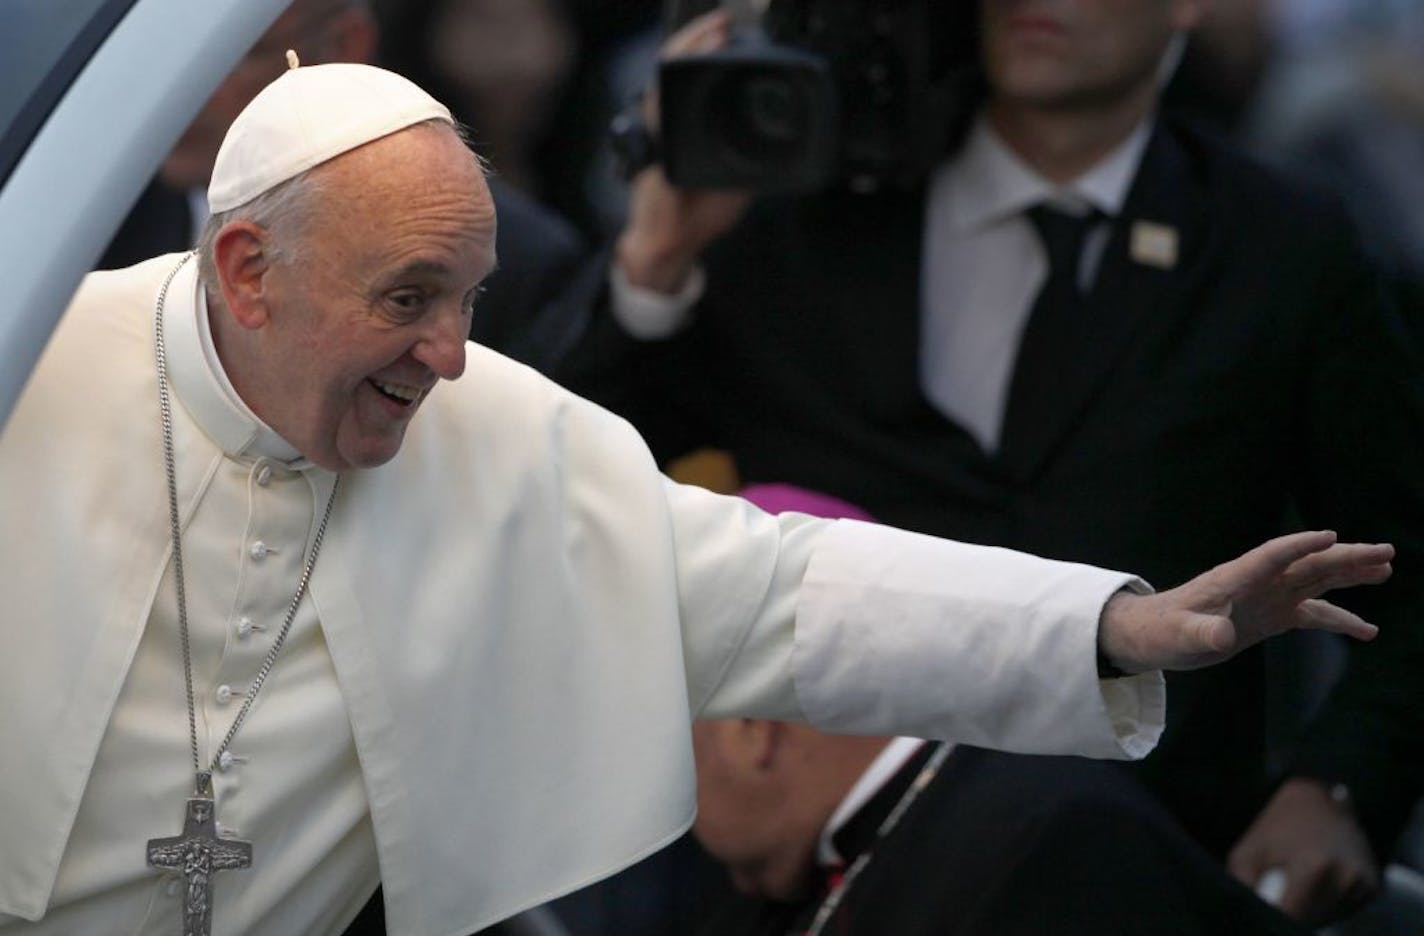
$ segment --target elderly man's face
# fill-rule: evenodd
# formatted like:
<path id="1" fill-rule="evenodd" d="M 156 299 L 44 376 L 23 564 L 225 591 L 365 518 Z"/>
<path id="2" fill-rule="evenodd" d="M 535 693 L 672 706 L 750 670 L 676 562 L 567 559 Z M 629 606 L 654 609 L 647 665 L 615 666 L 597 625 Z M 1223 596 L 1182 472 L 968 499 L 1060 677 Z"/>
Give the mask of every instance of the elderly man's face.
<path id="1" fill-rule="evenodd" d="M 1201 16 L 1203 0 L 984 0 L 982 7 L 984 62 L 996 102 L 1050 110 L 1088 110 L 1114 105 L 1127 96 L 1153 92 L 1159 63 L 1173 31 L 1191 29 Z"/>
<path id="2" fill-rule="evenodd" d="M 331 470 L 378 465 L 394 457 L 417 407 L 440 379 L 455 379 L 463 372 L 472 306 L 478 285 L 495 267 L 495 214 L 489 191 L 472 155 L 448 127 L 418 126 L 390 135 L 337 158 L 315 171 L 322 187 L 294 260 L 275 264 L 265 277 L 272 311 L 253 362 L 235 385 L 257 414 L 312 461 Z"/>

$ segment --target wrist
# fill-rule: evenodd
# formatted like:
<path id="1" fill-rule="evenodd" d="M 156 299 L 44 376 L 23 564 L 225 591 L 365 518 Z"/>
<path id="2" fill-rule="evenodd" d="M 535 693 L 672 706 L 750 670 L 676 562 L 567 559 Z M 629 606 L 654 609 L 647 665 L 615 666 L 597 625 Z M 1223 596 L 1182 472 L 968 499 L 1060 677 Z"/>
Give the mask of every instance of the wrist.
<path id="1" fill-rule="evenodd" d="M 1132 610 L 1134 603 L 1142 601 L 1144 597 L 1125 590 L 1119 590 L 1107 600 L 1100 615 L 1097 639 L 1097 665 L 1099 678 L 1118 678 L 1138 674 L 1150 668 L 1138 664 L 1137 657 L 1131 651 L 1131 637 L 1134 631 Z"/>
<path id="2" fill-rule="evenodd" d="M 668 295 L 676 294 L 684 287 L 697 262 L 698 253 L 641 234 L 635 230 L 628 230 L 620 236 L 615 246 L 615 261 L 628 283 L 637 287 Z"/>
<path id="3" fill-rule="evenodd" d="M 1338 809 L 1353 815 L 1355 811 L 1354 798 L 1348 785 L 1342 781 L 1312 776 L 1294 776 L 1286 779 L 1282 786 L 1282 790 L 1288 793 L 1292 791 L 1315 798 L 1327 800 Z"/>

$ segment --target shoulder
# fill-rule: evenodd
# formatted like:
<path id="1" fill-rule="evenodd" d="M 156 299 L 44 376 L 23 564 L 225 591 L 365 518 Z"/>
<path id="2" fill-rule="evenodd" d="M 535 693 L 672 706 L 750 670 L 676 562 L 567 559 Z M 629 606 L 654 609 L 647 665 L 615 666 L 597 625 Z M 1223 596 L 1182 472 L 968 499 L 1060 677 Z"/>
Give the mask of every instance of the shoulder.
<path id="1" fill-rule="evenodd" d="M 36 365 L 4 431 L 4 458 L 19 458 L 52 468 L 58 465 L 110 464 L 117 453 L 129 453 L 157 432 L 157 383 L 154 359 L 154 302 L 164 279 L 180 258 L 176 254 L 117 271 L 91 273 L 83 280 Z M 80 472 L 97 483 L 103 472 Z M 76 475 L 65 473 L 66 484 L 74 482 Z"/>
<path id="2" fill-rule="evenodd" d="M 124 362 L 138 357 L 127 352 L 152 346 L 154 305 L 164 280 L 177 265 L 182 256 L 176 254 L 154 258 L 137 265 L 113 271 L 96 271 L 85 276 L 56 327 L 44 354 L 36 368 L 34 381 L 43 381 L 56 370 L 66 382 L 81 378 L 88 383 L 119 372 Z"/>
<path id="3" fill-rule="evenodd" d="M 1157 134 L 1181 154 L 1187 170 L 1209 199 L 1211 211 L 1249 235 L 1268 230 L 1295 242 L 1321 237 L 1344 243 L 1354 237 L 1346 206 L 1337 194 L 1295 169 L 1265 161 L 1217 135 L 1190 122 L 1168 116 L 1163 118 Z M 1144 171 L 1154 171 L 1150 161 L 1144 163 Z M 1149 149 L 1149 161 L 1160 148 Z"/>
<path id="4" fill-rule="evenodd" d="M 626 420 L 578 396 L 528 366 L 475 343 L 468 343 L 466 372 L 460 379 L 437 386 L 414 420 L 408 441 L 419 445 L 437 441 L 442 449 L 452 449 L 486 467 L 493 463 L 522 463 L 530 472 L 562 471 L 569 459 L 578 459 L 583 469 L 594 463 L 620 464 L 627 470 L 656 472 L 656 466 L 641 437 Z"/>
<path id="5" fill-rule="evenodd" d="M 131 266 L 112 270 L 97 270 L 86 275 L 76 291 L 70 305 L 68 316 L 92 314 L 93 309 L 118 305 L 125 307 L 147 306 L 150 312 L 159 291 L 168 275 L 177 268 L 184 255 L 179 253 L 161 255 Z"/>

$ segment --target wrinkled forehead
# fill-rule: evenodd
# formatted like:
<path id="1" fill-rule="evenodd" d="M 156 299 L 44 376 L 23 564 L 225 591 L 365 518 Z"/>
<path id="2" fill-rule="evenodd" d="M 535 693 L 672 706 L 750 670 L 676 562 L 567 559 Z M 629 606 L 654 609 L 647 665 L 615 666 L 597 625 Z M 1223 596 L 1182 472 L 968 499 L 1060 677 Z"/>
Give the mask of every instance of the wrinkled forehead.
<path id="1" fill-rule="evenodd" d="M 493 226 L 494 206 L 482 163 L 451 125 L 440 121 L 428 121 L 394 132 L 343 153 L 317 167 L 314 173 L 323 188 L 343 202 L 381 202 L 391 211 L 403 207 L 418 210 L 440 207 L 448 210 L 463 209 Z"/>
<path id="2" fill-rule="evenodd" d="M 496 209 L 479 160 L 449 125 L 424 124 L 407 128 L 340 155 L 313 171 L 320 193 L 318 236 L 349 242 L 373 263 L 408 262 L 417 257 L 433 257 L 482 277 L 495 268 Z"/>

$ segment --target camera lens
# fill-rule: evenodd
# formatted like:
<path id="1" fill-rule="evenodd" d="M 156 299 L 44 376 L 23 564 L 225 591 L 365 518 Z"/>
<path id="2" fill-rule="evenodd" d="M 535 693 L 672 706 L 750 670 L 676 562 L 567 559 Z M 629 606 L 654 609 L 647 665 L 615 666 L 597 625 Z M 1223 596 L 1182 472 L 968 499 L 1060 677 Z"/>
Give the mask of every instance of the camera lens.
<path id="1" fill-rule="evenodd" d="M 760 171 L 790 164 L 802 156 L 809 133 L 809 103 L 805 89 L 795 76 L 773 69 L 759 69 L 732 75 L 708 97 L 709 121 L 715 129 L 711 137 L 722 144 L 724 158 L 746 169 Z"/>
<path id="2" fill-rule="evenodd" d="M 828 180 L 836 155 L 836 98 L 827 64 L 819 58 L 800 50 L 764 44 L 750 44 L 720 52 L 670 59 L 659 67 L 659 87 L 662 98 L 663 138 L 660 156 L 669 177 L 676 185 L 693 188 L 748 187 L 766 191 L 809 190 Z"/>
<path id="3" fill-rule="evenodd" d="M 779 143 L 794 141 L 804 133 L 804 126 L 797 108 L 793 91 L 784 80 L 759 76 L 748 81 L 742 89 L 742 110 L 749 128 L 756 136 Z"/>

